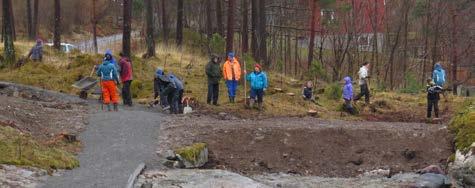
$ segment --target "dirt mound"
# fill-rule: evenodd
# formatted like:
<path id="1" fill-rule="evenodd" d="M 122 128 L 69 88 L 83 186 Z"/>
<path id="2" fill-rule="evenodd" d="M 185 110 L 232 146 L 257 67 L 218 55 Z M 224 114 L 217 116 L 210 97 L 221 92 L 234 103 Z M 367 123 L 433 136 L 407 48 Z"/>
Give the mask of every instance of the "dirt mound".
<path id="1" fill-rule="evenodd" d="M 239 120 L 219 120 L 203 116 L 201 117 L 183 117 L 172 121 L 162 128 L 165 136 L 160 142 L 169 143 L 163 149 L 196 142 L 206 142 L 209 146 L 211 161 L 206 168 L 228 169 L 245 174 L 254 174 L 279 172 L 330 177 L 354 177 L 366 171 L 383 168 L 390 169 L 393 173 L 401 171 L 407 172 L 422 168 L 431 164 L 440 164 L 444 166 L 447 159 L 451 153 L 451 134 L 441 125 L 394 123 L 327 121 L 311 118 L 277 118 L 259 121 Z"/>

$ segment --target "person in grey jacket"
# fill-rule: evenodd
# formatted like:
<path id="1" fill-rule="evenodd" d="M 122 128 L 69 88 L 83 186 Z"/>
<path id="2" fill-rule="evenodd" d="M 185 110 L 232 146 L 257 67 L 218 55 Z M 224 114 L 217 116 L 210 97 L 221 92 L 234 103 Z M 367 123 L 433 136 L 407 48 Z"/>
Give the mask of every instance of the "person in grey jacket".
<path id="1" fill-rule="evenodd" d="M 175 90 L 169 94 L 168 99 L 171 109 L 171 113 L 177 114 L 182 113 L 182 101 L 184 90 L 184 86 L 182 81 L 176 76 L 172 73 L 168 74 L 168 80 L 169 78 L 171 84 L 170 85 L 175 88 Z"/>
<path id="2" fill-rule="evenodd" d="M 43 43 L 41 39 L 37 39 L 35 46 L 33 46 L 28 55 L 27 58 L 31 58 L 34 62 L 41 62 L 43 57 Z"/>

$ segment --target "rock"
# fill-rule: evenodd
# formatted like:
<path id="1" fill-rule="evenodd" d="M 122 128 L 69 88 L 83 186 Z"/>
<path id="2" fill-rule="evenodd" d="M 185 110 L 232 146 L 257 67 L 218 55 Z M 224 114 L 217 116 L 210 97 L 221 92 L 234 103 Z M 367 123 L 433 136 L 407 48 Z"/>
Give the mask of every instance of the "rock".
<path id="1" fill-rule="evenodd" d="M 168 160 L 166 160 L 162 162 L 163 165 L 169 168 L 173 168 L 176 161 Z"/>
<path id="2" fill-rule="evenodd" d="M 389 177 L 390 175 L 390 170 L 388 169 L 376 169 L 378 170 L 367 171 L 369 172 L 364 172 L 363 175 L 365 177 Z"/>
<path id="3" fill-rule="evenodd" d="M 463 180 L 462 181 L 466 187 L 475 187 L 475 174 L 467 174 L 463 176 Z"/>
<path id="4" fill-rule="evenodd" d="M 151 183 L 146 183 L 142 185 L 141 188 L 152 188 L 153 184 Z"/>
<path id="5" fill-rule="evenodd" d="M 402 154 L 407 160 L 411 160 L 415 158 L 416 157 L 416 153 L 415 151 L 406 149 L 406 150 L 402 152 Z"/>
<path id="6" fill-rule="evenodd" d="M 208 161 L 208 148 L 206 143 L 195 143 L 195 144 L 177 149 L 175 152 L 177 157 L 180 162 L 182 162 L 186 169 L 187 168 L 198 168 L 204 166 Z"/>
<path id="7" fill-rule="evenodd" d="M 449 178 L 446 176 L 441 174 L 427 173 L 422 175 L 421 175 L 416 181 L 412 187 L 417 188 L 440 188 L 449 187 L 451 186 L 451 182 Z"/>
<path id="8" fill-rule="evenodd" d="M 422 174 L 429 173 L 440 174 L 445 175 L 445 172 L 437 165 L 431 165 L 429 166 L 424 168 L 420 170 L 418 170 L 418 173 Z"/>
<path id="9" fill-rule="evenodd" d="M 362 164 L 363 162 L 364 161 L 360 158 L 357 158 L 359 159 L 349 161 L 349 163 L 351 163 L 358 166 Z"/>
<path id="10" fill-rule="evenodd" d="M 172 150 L 167 150 L 163 155 L 163 157 L 167 159 L 168 160 L 177 160 L 177 158 L 175 152 Z"/>

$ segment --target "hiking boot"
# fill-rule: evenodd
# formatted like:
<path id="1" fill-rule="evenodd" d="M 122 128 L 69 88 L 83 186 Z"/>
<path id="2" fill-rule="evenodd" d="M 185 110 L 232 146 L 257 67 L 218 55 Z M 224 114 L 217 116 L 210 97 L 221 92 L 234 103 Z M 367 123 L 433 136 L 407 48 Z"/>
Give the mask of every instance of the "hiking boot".
<path id="1" fill-rule="evenodd" d="M 263 110 L 263 103 L 258 103 L 258 110 L 261 111 Z"/>
<path id="2" fill-rule="evenodd" d="M 116 111 L 117 113 L 118 109 L 118 104 L 113 104 L 114 111 Z"/>
<path id="3" fill-rule="evenodd" d="M 255 99 L 254 101 L 254 99 L 250 99 L 249 102 L 249 108 L 252 108 L 250 109 L 254 108 Z"/>
<path id="4" fill-rule="evenodd" d="M 231 97 L 231 103 L 235 103 L 235 97 Z"/>

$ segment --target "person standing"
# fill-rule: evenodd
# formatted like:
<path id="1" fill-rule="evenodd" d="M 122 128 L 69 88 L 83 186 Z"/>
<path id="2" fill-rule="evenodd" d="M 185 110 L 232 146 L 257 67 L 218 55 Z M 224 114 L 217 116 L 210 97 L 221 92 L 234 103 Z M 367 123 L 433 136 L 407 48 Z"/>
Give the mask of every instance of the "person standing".
<path id="1" fill-rule="evenodd" d="M 370 66 L 370 64 L 369 62 L 365 62 L 358 72 L 359 76 L 360 93 L 353 99 L 356 101 L 360 99 L 360 98 L 364 96 L 365 98 L 365 103 L 368 104 L 370 103 L 370 93 L 368 85 L 368 79 L 370 78 L 368 74 Z"/>
<path id="2" fill-rule="evenodd" d="M 434 109 L 434 113 L 436 118 L 439 118 L 439 114 L 438 101 L 440 100 L 440 96 L 439 95 L 442 91 L 443 90 L 441 86 L 437 85 L 431 78 L 427 79 L 428 84 L 427 87 L 427 118 L 430 119 L 432 115 L 432 109 Z"/>
<path id="3" fill-rule="evenodd" d="M 347 76 L 347 77 L 344 78 L 345 84 L 343 87 L 343 92 L 344 106 L 344 110 L 353 115 L 357 114 L 356 113 L 355 110 L 352 105 L 353 93 L 353 89 L 352 82 L 351 78 Z"/>
<path id="4" fill-rule="evenodd" d="M 241 74 L 241 69 L 240 65 L 238 61 L 235 57 L 233 52 L 229 52 L 227 61 L 224 63 L 223 68 L 223 76 L 226 82 L 229 98 L 230 103 L 234 103 L 235 101 L 236 92 L 238 85 L 238 81 L 240 80 Z"/>
<path id="5" fill-rule="evenodd" d="M 253 108 L 255 102 L 257 101 L 258 106 L 259 110 L 263 110 L 263 100 L 264 92 L 267 88 L 268 86 L 268 82 L 267 77 L 265 72 L 262 72 L 262 68 L 260 64 L 255 64 L 254 69 L 254 70 L 251 74 L 247 75 L 247 79 L 250 83 L 251 87 L 250 94 L 250 107 Z M 244 73 L 247 74 L 246 70 L 244 70 Z"/>
<path id="6" fill-rule="evenodd" d="M 133 105 L 132 101 L 132 97 L 131 93 L 130 88 L 133 78 L 133 70 L 131 60 L 128 58 L 121 52 L 120 55 L 119 65 L 120 69 L 120 77 L 123 85 L 122 90 L 123 105 L 131 106 Z"/>
<path id="7" fill-rule="evenodd" d="M 445 82 L 446 82 L 445 75 L 446 77 L 445 71 L 440 63 L 436 63 L 434 66 L 434 70 L 432 74 L 432 80 L 435 84 L 436 85 L 440 87 L 440 88 L 444 88 Z M 445 101 L 447 102 L 447 98 L 446 94 L 442 89 L 442 92 L 441 92 L 444 97 Z"/>
<path id="8" fill-rule="evenodd" d="M 98 68 L 96 73 L 101 79 L 102 94 L 103 102 L 107 107 L 107 111 L 111 111 L 110 103 L 112 102 L 113 103 L 114 111 L 118 111 L 118 104 L 119 96 L 117 92 L 117 88 L 120 84 L 117 72 L 117 70 L 116 66 L 112 64 L 111 60 L 107 58 L 107 54 L 106 53 L 106 57 L 103 62 Z"/>
<path id="9" fill-rule="evenodd" d="M 33 60 L 35 62 L 42 62 L 43 54 L 43 43 L 41 39 L 37 39 L 35 46 L 34 45 L 27 56 L 27 58 L 30 58 L 31 56 L 31 60 Z"/>
<path id="10" fill-rule="evenodd" d="M 212 55 L 211 58 L 210 62 L 207 64 L 205 69 L 208 81 L 208 89 L 207 100 L 207 104 L 211 104 L 211 101 L 213 105 L 218 105 L 219 89 L 219 82 L 222 76 L 221 73 L 221 69 L 218 57 L 216 55 Z"/>

